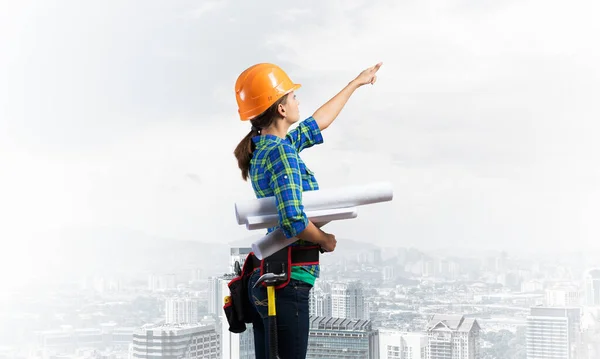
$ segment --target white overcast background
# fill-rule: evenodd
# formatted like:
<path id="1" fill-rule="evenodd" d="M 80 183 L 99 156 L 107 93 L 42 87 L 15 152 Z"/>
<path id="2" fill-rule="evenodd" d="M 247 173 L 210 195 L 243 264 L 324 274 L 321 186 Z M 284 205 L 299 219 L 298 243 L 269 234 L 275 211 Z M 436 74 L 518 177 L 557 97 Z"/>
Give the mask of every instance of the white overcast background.
<path id="1" fill-rule="evenodd" d="M 233 86 L 239 73 L 256 62 L 277 62 L 302 88 L 297 92 L 302 118 L 307 117 L 365 68 L 383 60 L 376 85 L 359 88 L 334 124 L 324 132 L 325 143 L 301 153 L 323 188 L 390 180 L 394 186 L 394 202 L 360 207 L 358 219 L 328 224 L 325 228 L 338 236 L 385 246 L 456 247 L 489 249 L 562 250 L 600 248 L 600 147 L 598 140 L 600 113 L 600 6 L 597 1 L 514 0 L 290 1 L 80 1 L 0 1 L 0 235 L 7 268 L 20 261 L 10 250 L 26 242 L 30 251 L 52 239 L 48 234 L 67 228 L 129 228 L 160 237 L 211 242 L 229 242 L 256 235 L 235 222 L 234 202 L 253 197 L 250 183 L 242 181 L 232 151 L 251 126 L 238 120 Z"/>

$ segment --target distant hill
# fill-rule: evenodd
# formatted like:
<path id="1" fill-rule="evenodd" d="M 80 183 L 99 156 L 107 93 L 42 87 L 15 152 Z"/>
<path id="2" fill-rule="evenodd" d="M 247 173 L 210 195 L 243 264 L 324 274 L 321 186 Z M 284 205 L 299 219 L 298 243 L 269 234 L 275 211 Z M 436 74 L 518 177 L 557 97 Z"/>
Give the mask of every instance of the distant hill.
<path id="1" fill-rule="evenodd" d="M 42 264 L 45 269 L 54 271 L 56 274 L 71 275 L 145 275 L 149 273 L 163 274 L 180 271 L 190 271 L 194 269 L 202 269 L 210 272 L 212 267 L 216 273 L 220 273 L 227 267 L 229 251 L 227 245 L 156 237 L 141 232 L 118 228 L 85 228 L 65 230 L 50 234 L 43 250 L 31 255 L 35 256 L 36 264 Z"/>
<path id="2" fill-rule="evenodd" d="M 345 257 L 350 256 L 355 257 L 358 253 L 376 249 L 379 247 L 371 243 L 359 241 L 354 240 L 346 238 L 337 238 L 337 244 L 335 252 L 336 257 Z M 230 242 L 228 245 L 232 247 L 251 247 L 252 242 L 256 241 L 262 237 L 262 235 L 256 235 L 254 236 L 250 236 L 240 240 Z"/>
<path id="3" fill-rule="evenodd" d="M 48 233 L 48 237 L 43 240 L 36 240 L 37 251 L 30 253 L 29 260 L 44 271 L 44 275 L 72 279 L 93 275 L 126 277 L 141 279 L 147 278 L 148 274 L 189 273 L 193 270 L 200 269 L 205 277 L 222 273 L 228 269 L 229 247 L 250 247 L 252 242 L 260 238 L 260 234 L 227 243 L 209 243 L 157 237 L 142 232 L 121 228 L 91 228 L 69 229 L 54 233 Z M 335 253 L 336 260 L 344 257 L 355 258 L 358 253 L 379 248 L 373 244 L 340 237 Z"/>

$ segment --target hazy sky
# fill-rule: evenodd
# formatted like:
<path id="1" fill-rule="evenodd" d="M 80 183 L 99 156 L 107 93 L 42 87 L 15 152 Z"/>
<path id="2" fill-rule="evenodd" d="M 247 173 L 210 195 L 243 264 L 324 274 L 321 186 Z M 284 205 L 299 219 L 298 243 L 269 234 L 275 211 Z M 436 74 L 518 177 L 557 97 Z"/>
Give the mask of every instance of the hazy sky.
<path id="1" fill-rule="evenodd" d="M 323 188 L 388 180 L 394 183 L 394 202 L 359 208 L 359 219 L 332 223 L 325 228 L 338 236 L 388 245 L 432 247 L 456 246 L 490 248 L 567 248 L 599 245 L 600 181 L 598 132 L 600 128 L 600 30 L 598 1 L 501 1 L 276 1 L 24 1 L 0 1 L 0 239 L 8 247 L 33 233 L 39 243 L 48 240 L 44 232 L 72 226 L 126 227 L 161 236 L 202 241 L 232 241 L 255 234 L 236 224 L 233 203 L 253 197 L 250 184 L 242 181 L 232 151 L 251 126 L 237 117 L 233 85 L 239 73 L 256 62 L 275 62 L 304 87 L 297 92 L 305 118 L 365 68 L 383 60 L 377 84 L 359 89 L 334 124 L 324 132 L 325 143 L 301 153 Z"/>

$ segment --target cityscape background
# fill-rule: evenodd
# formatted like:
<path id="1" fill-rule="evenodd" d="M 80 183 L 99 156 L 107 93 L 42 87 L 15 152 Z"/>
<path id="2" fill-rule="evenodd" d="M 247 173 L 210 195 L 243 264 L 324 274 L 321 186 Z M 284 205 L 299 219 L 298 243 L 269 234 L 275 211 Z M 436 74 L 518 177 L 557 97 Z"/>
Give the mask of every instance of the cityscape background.
<path id="1" fill-rule="evenodd" d="M 600 268 L 593 267 L 600 257 L 589 252 L 564 252 L 559 257 L 541 253 L 513 253 L 501 251 L 483 251 L 455 246 L 439 251 L 423 251 L 413 247 L 381 247 L 348 238 L 339 238 L 336 252 L 322 255 L 322 275 L 311 292 L 310 307 L 311 320 L 308 358 L 431 359 L 451 358 L 462 359 L 539 359 L 543 358 L 592 359 L 600 357 Z M 75 358 L 127 359 L 160 357 L 169 354 L 179 358 L 252 359 L 254 354 L 251 324 L 243 334 L 232 334 L 223 313 L 224 296 L 229 294 L 227 284 L 232 279 L 235 261 L 242 264 L 255 237 L 223 244 L 158 239 L 135 232 L 97 230 L 103 235 L 87 240 L 74 233 L 65 246 L 80 245 L 83 255 L 61 273 L 40 272 L 36 279 L 10 291 L 3 290 L 0 314 L 0 358 L 70 359 Z M 69 261 L 59 255 L 64 249 L 44 254 L 56 261 Z"/>
<path id="2" fill-rule="evenodd" d="M 0 0 L 0 358 L 137 358 L 171 355 L 189 358 L 249 358 L 251 328 L 240 337 L 227 332 L 222 319 L 223 284 L 230 278 L 232 258 L 261 236 L 235 223 L 233 203 L 255 197 L 249 184 L 242 181 L 232 151 L 251 126 L 238 120 L 233 85 L 240 72 L 258 62 L 275 62 L 303 87 L 297 91 L 301 117 L 306 118 L 364 69 L 382 61 L 376 84 L 358 89 L 334 123 L 323 133 L 324 143 L 301 153 L 323 189 L 388 180 L 394 187 L 394 201 L 359 208 L 358 219 L 330 222 L 325 228 L 339 239 L 336 251 L 323 256 L 322 274 L 311 294 L 311 356 L 338 358 L 598 359 L 600 236 L 600 140 L 600 41 L 600 6 L 596 0 L 449 1 L 309 0 L 294 4 L 277 1 L 243 2 L 227 0 L 120 0 L 95 2 L 68 0 Z"/>

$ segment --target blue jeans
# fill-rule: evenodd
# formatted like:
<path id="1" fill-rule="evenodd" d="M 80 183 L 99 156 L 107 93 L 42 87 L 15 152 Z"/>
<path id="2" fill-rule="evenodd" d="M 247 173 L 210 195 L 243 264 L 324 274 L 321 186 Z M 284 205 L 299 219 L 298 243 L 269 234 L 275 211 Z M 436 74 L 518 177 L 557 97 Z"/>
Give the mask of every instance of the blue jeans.
<path id="1" fill-rule="evenodd" d="M 312 285 L 292 278 L 287 286 L 275 291 L 278 348 L 280 359 L 305 359 L 307 350 L 309 329 L 309 295 Z M 269 351 L 267 291 L 262 285 L 257 288 L 252 288 L 260 276 L 260 270 L 252 272 L 248 285 L 249 299 L 257 313 L 254 317 L 253 326 L 255 354 L 256 359 L 268 359 Z"/>

